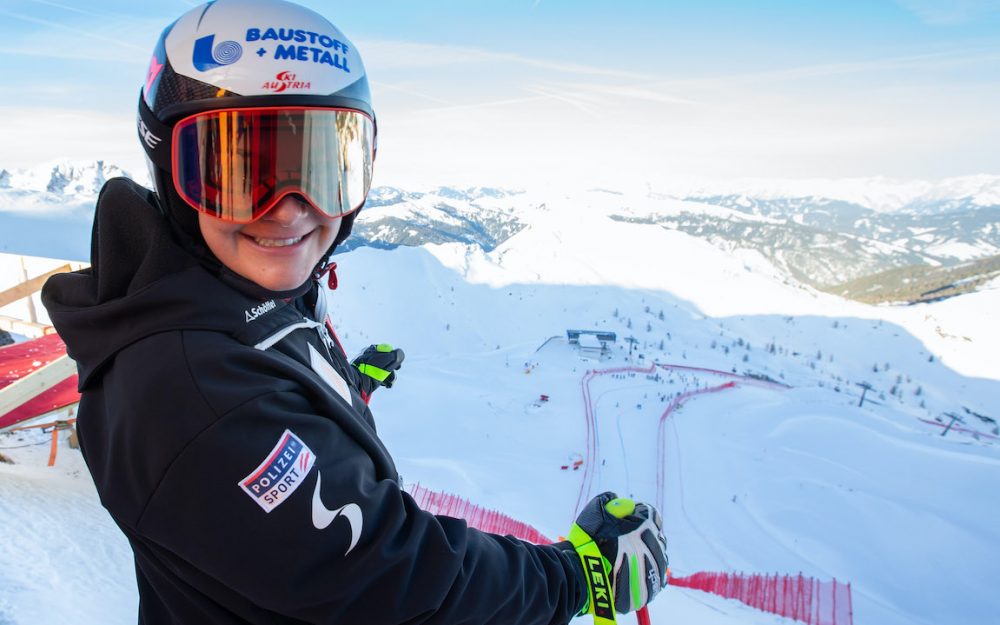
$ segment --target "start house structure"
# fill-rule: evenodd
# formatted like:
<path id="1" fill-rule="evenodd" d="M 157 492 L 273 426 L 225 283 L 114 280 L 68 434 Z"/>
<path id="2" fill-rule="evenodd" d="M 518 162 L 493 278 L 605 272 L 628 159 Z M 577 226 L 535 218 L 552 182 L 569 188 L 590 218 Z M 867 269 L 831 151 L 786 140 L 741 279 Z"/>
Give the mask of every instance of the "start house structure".
<path id="1" fill-rule="evenodd" d="M 600 358 L 609 352 L 609 345 L 616 343 L 616 334 L 613 332 L 594 330 L 578 330 L 568 329 L 566 331 L 568 342 L 577 346 L 581 356 L 591 358 Z"/>

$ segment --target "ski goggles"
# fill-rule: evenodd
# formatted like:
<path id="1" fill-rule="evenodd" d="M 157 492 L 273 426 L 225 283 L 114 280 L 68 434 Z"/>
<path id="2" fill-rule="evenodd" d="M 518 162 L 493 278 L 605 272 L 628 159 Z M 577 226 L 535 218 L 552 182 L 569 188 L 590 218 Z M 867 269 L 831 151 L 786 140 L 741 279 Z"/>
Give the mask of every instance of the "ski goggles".
<path id="1" fill-rule="evenodd" d="M 359 208 L 364 202 L 370 187 L 374 154 L 374 122 L 366 114 L 349 109 L 290 107 L 219 109 L 193 115 L 176 122 L 173 131 L 172 170 L 175 189 L 184 201 L 198 211 L 232 223 L 248 223 L 259 219 L 288 194 L 300 194 L 314 207 L 329 217 L 343 216 Z"/>

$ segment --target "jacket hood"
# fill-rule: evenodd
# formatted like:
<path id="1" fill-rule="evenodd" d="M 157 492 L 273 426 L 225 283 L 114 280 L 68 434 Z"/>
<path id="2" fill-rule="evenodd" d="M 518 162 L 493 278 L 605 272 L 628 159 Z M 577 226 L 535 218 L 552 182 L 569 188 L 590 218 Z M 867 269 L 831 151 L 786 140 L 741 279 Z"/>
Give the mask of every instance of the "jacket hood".
<path id="1" fill-rule="evenodd" d="M 255 344 L 285 324 L 303 318 L 296 307 L 279 298 L 265 299 L 258 293 L 247 293 L 210 272 L 175 240 L 166 219 L 156 206 L 153 192 L 125 178 L 114 178 L 106 183 L 98 199 L 92 235 L 91 267 L 80 271 L 55 275 L 46 282 L 42 292 L 42 300 L 57 331 L 67 345 L 67 353 L 77 364 L 81 392 L 93 382 L 102 366 L 128 345 L 157 333 L 175 330 L 204 330 L 225 332 L 248 344 Z"/>

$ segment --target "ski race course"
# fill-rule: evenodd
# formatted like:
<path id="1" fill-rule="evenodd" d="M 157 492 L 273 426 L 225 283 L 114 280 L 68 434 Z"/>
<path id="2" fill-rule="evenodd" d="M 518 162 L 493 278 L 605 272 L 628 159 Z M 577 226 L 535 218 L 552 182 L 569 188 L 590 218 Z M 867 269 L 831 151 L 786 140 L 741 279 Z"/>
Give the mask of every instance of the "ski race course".
<path id="1" fill-rule="evenodd" d="M 652 376 L 659 370 L 701 375 L 692 379 L 697 387 L 674 394 L 656 423 L 656 507 L 662 511 L 680 511 L 695 532 L 698 526 L 688 518 L 684 505 L 684 489 L 682 476 L 675 479 L 677 495 L 668 499 L 678 507 L 666 507 L 666 469 L 668 450 L 667 431 L 669 420 L 684 404 L 701 396 L 749 386 L 780 392 L 791 387 L 778 382 L 706 368 L 654 363 L 647 367 L 620 367 L 587 370 L 580 382 L 583 400 L 586 435 L 586 453 L 582 458 L 579 492 L 573 518 L 588 500 L 599 493 L 594 488 L 594 477 L 598 470 L 601 456 L 599 425 L 591 392 L 591 381 L 600 378 L 630 379 L 637 375 Z M 853 611 L 850 584 L 832 580 L 819 580 L 800 574 L 749 574 L 732 571 L 716 572 L 701 571 L 678 575 L 672 571 L 670 586 L 709 593 L 728 599 L 735 599 L 753 608 L 812 625 L 853 625 Z M 510 534 L 533 543 L 546 544 L 553 542 L 529 524 L 513 519 L 504 513 L 483 508 L 459 496 L 430 490 L 418 484 L 407 488 L 422 508 L 433 513 L 465 519 L 472 527 L 493 533 Z M 676 429 L 672 429 L 673 452 L 680 452 Z M 706 545 L 711 548 L 713 540 L 699 532 Z M 712 378 L 726 380 L 709 386 Z M 626 622 L 631 617 L 619 617 Z M 619 386 L 627 389 L 628 383 Z"/>
<path id="2" fill-rule="evenodd" d="M 850 586 L 834 580 L 825 582 L 801 575 L 763 575 L 732 572 L 699 572 L 677 576 L 673 566 L 670 585 L 702 591 L 737 600 L 754 608 L 813 625 L 851 625 L 853 621 Z M 779 391 L 791 388 L 783 383 L 706 368 L 654 363 L 647 367 L 622 367 L 588 370 L 581 380 L 587 435 L 587 451 L 576 508 L 577 512 L 594 494 L 594 475 L 598 468 L 596 460 L 601 457 L 599 429 L 594 402 L 591 395 L 591 381 L 608 376 L 616 379 L 654 376 L 658 370 L 696 374 L 709 379 L 720 378 L 726 381 L 712 385 L 697 378 L 696 387 L 678 392 L 666 398 L 669 403 L 656 422 L 656 504 L 658 511 L 679 510 L 693 530 L 699 533 L 707 546 L 712 549 L 712 540 L 698 531 L 697 526 L 687 515 L 684 504 L 684 484 L 678 468 L 676 497 L 671 497 L 669 501 L 680 505 L 667 508 L 667 428 L 671 418 L 684 404 L 701 396 L 727 391 L 745 385 Z M 672 428 L 673 451 L 678 454 L 681 447 L 676 428 Z"/>

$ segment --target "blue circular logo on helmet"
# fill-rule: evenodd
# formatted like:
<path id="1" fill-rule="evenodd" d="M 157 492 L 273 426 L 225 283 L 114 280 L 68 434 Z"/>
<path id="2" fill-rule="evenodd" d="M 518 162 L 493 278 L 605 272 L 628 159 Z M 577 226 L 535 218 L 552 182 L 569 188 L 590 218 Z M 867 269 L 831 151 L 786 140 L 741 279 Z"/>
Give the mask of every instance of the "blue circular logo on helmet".
<path id="1" fill-rule="evenodd" d="M 214 35 L 209 35 L 196 40 L 193 48 L 192 63 L 198 71 L 206 71 L 234 63 L 240 59 L 243 51 L 241 45 L 234 41 L 224 41 L 214 46 Z"/>

